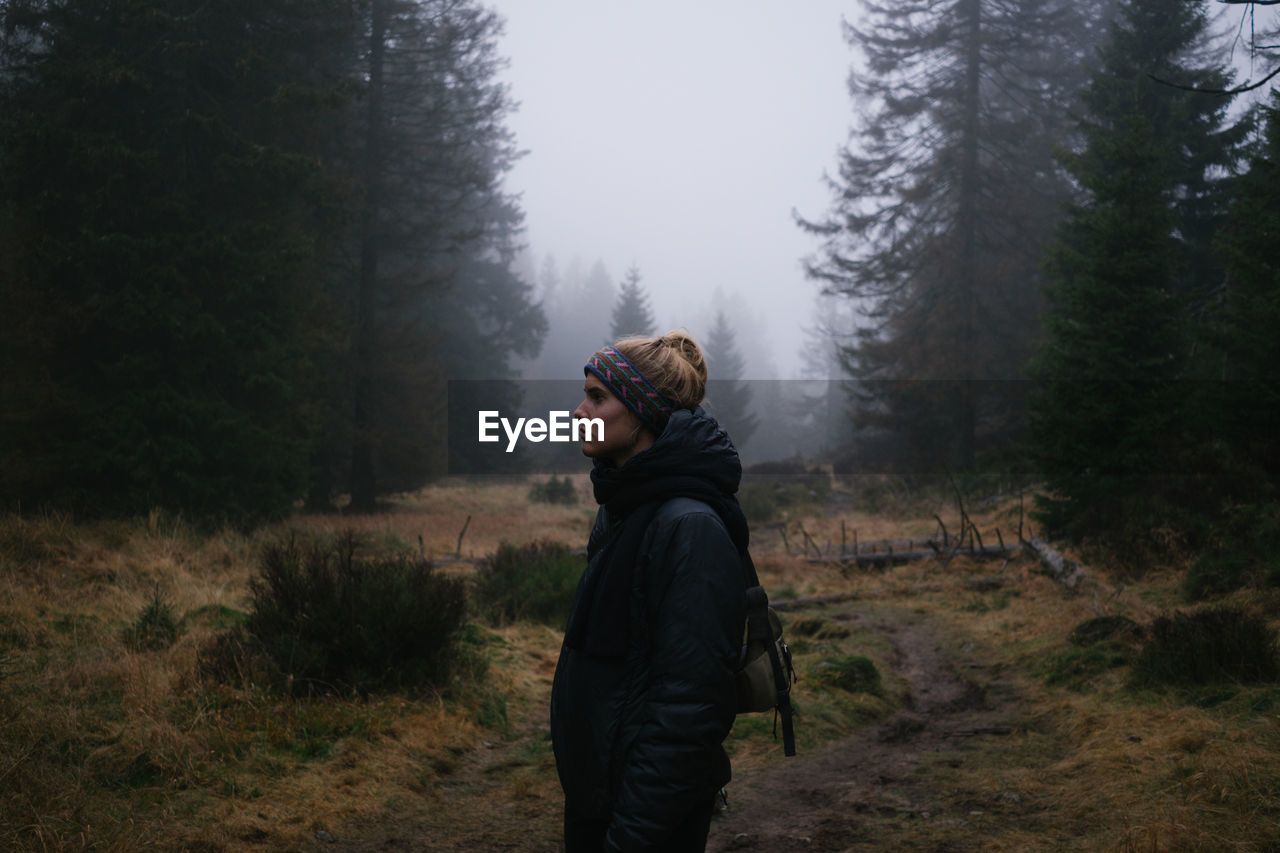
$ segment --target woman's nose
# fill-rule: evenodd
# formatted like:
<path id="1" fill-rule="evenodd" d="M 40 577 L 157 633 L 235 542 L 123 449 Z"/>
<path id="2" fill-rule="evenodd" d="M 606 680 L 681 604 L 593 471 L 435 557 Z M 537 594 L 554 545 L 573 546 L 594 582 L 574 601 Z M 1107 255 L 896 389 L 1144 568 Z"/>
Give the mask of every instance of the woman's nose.
<path id="1" fill-rule="evenodd" d="M 578 419 L 586 417 L 584 408 L 586 403 L 585 398 L 572 413 L 573 418 Z"/>

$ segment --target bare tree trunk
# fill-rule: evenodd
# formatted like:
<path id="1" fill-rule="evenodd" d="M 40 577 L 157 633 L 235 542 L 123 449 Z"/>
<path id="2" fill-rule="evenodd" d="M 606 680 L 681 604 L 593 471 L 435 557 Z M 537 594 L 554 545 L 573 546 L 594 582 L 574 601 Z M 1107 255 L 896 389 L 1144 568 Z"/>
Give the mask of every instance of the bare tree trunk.
<path id="1" fill-rule="evenodd" d="M 381 204 L 381 150 L 383 82 L 386 18 L 385 0 L 373 0 L 370 31 L 369 90 L 364 169 L 365 199 L 363 214 L 355 349 L 356 353 L 353 425 L 353 441 L 350 480 L 351 509 L 364 512 L 372 511 L 376 505 L 377 490 L 373 435 L 375 427 L 373 395 L 376 352 L 376 313 L 378 278 L 378 211 Z"/>
<path id="2" fill-rule="evenodd" d="M 982 54 L 982 0 L 964 0 L 963 14 L 968 26 L 965 67 L 964 122 L 958 224 L 961 231 L 961 261 L 958 273 L 959 307 L 963 317 L 959 343 L 960 362 L 957 366 L 958 398 L 956 464 L 961 470 L 971 469 L 975 459 L 976 403 L 974 398 L 976 374 L 975 339 L 978 332 L 976 314 L 978 197 L 981 190 L 979 152 L 980 118 L 980 89 Z"/>

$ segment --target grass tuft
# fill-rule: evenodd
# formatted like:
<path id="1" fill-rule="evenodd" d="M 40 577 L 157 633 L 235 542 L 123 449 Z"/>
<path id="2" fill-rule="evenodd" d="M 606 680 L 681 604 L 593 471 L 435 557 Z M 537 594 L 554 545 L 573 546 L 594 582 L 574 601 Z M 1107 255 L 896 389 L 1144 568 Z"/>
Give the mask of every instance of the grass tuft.
<path id="1" fill-rule="evenodd" d="M 1141 625 L 1127 617 L 1119 615 L 1108 615 L 1089 619 L 1075 626 L 1068 637 L 1069 641 L 1075 646 L 1088 646 L 1107 641 L 1126 641 L 1139 640 L 1146 634 Z"/>
<path id="2" fill-rule="evenodd" d="M 851 693 L 864 693 L 876 696 L 882 695 L 883 689 L 881 676 L 873 661 L 866 657 L 858 655 L 851 655 L 833 659 L 826 659 L 819 662 L 812 669 L 813 677 L 820 683 L 829 685 Z"/>
<path id="3" fill-rule="evenodd" d="M 1123 649 L 1111 644 L 1096 644 L 1081 648 L 1070 648 L 1047 657 L 1038 668 L 1045 684 L 1052 687 L 1063 687 L 1075 691 L 1083 691 L 1091 687 L 1099 675 L 1130 663 L 1130 658 Z"/>

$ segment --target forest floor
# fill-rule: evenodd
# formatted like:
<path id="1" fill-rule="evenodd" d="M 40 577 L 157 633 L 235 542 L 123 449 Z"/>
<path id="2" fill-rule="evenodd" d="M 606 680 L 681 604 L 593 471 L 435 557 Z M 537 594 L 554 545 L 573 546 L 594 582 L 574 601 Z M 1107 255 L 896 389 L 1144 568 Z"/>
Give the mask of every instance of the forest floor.
<path id="1" fill-rule="evenodd" d="M 577 507 L 530 503 L 527 483 L 442 483 L 373 516 L 304 516 L 277 530 L 199 535 L 162 516 L 120 524 L 79 525 L 65 519 L 0 519 L 0 850 L 294 851 L 524 851 L 554 853 L 561 848 L 561 797 L 547 731 L 547 700 L 561 636 L 555 627 L 530 623 L 471 626 L 489 667 L 482 683 L 436 695 L 279 697 L 255 686 L 214 683 L 199 668 L 200 653 L 242 615 L 260 547 L 298 529 L 312 535 L 354 528 L 380 547 L 426 554 L 446 571 L 466 575 L 502 541 L 582 540 L 593 516 L 584 477 Z M 804 602 L 781 613 L 795 658 L 798 756 L 784 757 L 769 714 L 740 715 L 726 745 L 735 768 L 724 809 L 711 824 L 710 851 L 783 851 L 1280 851 L 1280 686 L 1227 684 L 1180 692 L 1133 687 L 1128 672 L 1136 647 L 1082 646 L 1070 641 L 1073 628 L 1099 615 L 1124 616 L 1142 625 L 1181 608 L 1180 566 L 1155 567 L 1138 576 L 1122 567 L 1086 564 L 1087 581 L 1069 590 L 1044 575 L 1028 553 L 983 561 L 962 554 L 875 570 L 811 557 L 846 540 L 918 539 L 959 523 L 953 494 L 909 497 L 835 489 L 829 496 L 778 505 L 772 522 L 753 526 L 753 554 L 771 599 Z M 120 638 L 159 590 L 182 616 L 182 634 L 167 650 L 134 652 Z M 1016 541 L 1024 509 L 1017 495 L 968 508 L 986 541 Z M 1280 592 L 1252 590 L 1223 601 L 1280 625 Z M 853 677 L 868 660 L 880 677 L 872 684 Z M 774 485 L 765 496 L 795 495 Z"/>
<path id="2" fill-rule="evenodd" d="M 965 753 L 984 750 L 984 740 L 1007 737 L 1025 747 L 1027 730 L 1036 724 L 1017 685 L 992 665 L 978 661 L 973 644 L 940 634 L 918 611 L 889 605 L 834 613 L 832 622 L 856 624 L 889 639 L 893 672 L 904 680 L 909 691 L 906 708 L 879 725 L 781 761 L 769 762 L 738 774 L 726 792 L 727 806 L 718 812 L 710 837 L 708 851 L 803 851 L 980 849 L 984 840 L 984 824 L 1034 812 L 1015 792 L 1003 792 L 993 801 L 967 801 L 949 781 L 955 774 L 930 774 L 930 767 L 963 768 Z M 463 764 L 442 796 L 444 807 L 434 818 L 384 822 L 324 847 L 336 851 L 560 851 L 555 792 L 527 790 L 512 799 L 507 772 L 524 765 L 521 756 L 538 734 L 540 714 L 533 719 L 522 720 L 520 736 L 505 744 L 486 743 Z M 1049 759 L 1037 746 L 1019 751 L 1018 761 L 1034 773 Z M 1045 849 L 1063 849 L 1047 837 Z"/>
<path id="3" fill-rule="evenodd" d="M 1032 746 L 1027 732 L 1038 726 L 1028 701 L 1011 674 L 983 659 L 972 643 L 941 632 L 920 613 L 898 607 L 877 607 L 839 614 L 836 619 L 853 621 L 888 637 L 892 649 L 892 670 L 906 680 L 909 691 L 905 708 L 885 722 L 825 746 L 817 752 L 742 774 L 708 847 L 711 851 L 756 850 L 760 851 L 933 850 L 978 850 L 992 836 L 988 824 L 1028 819 L 1037 810 L 1014 791 L 1002 791 L 994 798 L 980 791 L 965 793 L 958 786 L 967 757 L 989 750 L 992 741 L 1007 740 L 1001 752 L 1030 772 L 1040 772 L 1050 757 L 1038 748 L 1007 748 Z M 1051 836 L 1045 838 L 1046 849 L 1057 849 Z"/>

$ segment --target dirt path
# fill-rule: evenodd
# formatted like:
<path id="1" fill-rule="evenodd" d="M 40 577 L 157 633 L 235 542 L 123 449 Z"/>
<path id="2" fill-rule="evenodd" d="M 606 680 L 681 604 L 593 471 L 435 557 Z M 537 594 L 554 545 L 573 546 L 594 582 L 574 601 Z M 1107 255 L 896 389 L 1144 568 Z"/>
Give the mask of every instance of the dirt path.
<path id="1" fill-rule="evenodd" d="M 959 763 L 949 756 L 958 745 L 1015 734 L 1021 706 L 1015 690 L 974 656 L 971 648 L 940 645 L 955 642 L 903 611 L 883 610 L 873 614 L 848 614 L 845 620 L 888 636 L 895 650 L 893 669 L 910 684 L 910 707 L 887 722 L 823 749 L 822 754 L 797 756 L 752 773 L 742 773 L 729 785 L 729 809 L 714 822 L 708 851 L 759 850 L 771 853 L 918 849 L 925 850 L 972 849 L 964 843 L 954 846 L 945 839 L 970 823 L 981 812 L 974 810 L 957 811 L 949 796 L 922 771 L 922 762 L 937 760 Z"/>
<path id="2" fill-rule="evenodd" d="M 1021 712 L 1017 690 L 994 669 L 976 659 L 974 650 L 958 643 L 909 609 L 882 606 L 829 617 L 886 635 L 894 650 L 892 670 L 910 685 L 909 708 L 888 721 L 814 753 L 783 760 L 755 772 L 739 772 L 729 787 L 729 810 L 713 822 L 708 851 L 760 851 L 764 853 L 913 850 L 943 851 L 976 849 L 982 828 L 972 805 L 957 807 L 955 790 L 925 766 L 958 766 L 957 749 L 974 748 L 1016 730 Z M 536 714 L 519 722 L 521 733 L 510 740 L 486 744 L 465 757 L 428 798 L 426 811 L 366 828 L 360 835 L 313 846 L 313 850 L 371 853 L 375 851 L 560 851 L 560 799 L 542 729 L 546 719 Z M 1005 810 L 1026 808 L 1005 802 Z"/>

